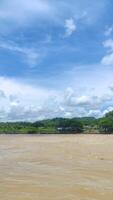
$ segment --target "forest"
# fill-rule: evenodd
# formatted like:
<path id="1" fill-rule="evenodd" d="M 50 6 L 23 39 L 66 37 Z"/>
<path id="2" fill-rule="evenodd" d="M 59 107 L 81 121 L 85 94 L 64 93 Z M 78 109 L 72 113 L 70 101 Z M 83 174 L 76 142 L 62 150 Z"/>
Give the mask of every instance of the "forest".
<path id="1" fill-rule="evenodd" d="M 44 134 L 74 134 L 78 133 L 91 134 L 112 134 L 113 132 L 113 111 L 111 111 L 101 118 L 95 119 L 97 118 L 92 117 L 72 118 L 71 119 L 67 118 L 59 118 L 49 119 L 33 122 L 0 122 L 0 134 Z"/>

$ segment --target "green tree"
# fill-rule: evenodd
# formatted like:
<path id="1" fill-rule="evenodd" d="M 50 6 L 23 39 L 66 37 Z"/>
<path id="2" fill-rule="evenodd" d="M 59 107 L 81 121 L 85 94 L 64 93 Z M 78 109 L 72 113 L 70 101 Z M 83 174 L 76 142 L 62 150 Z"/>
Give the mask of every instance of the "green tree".
<path id="1" fill-rule="evenodd" d="M 105 133 L 113 133 L 113 118 L 103 117 L 105 118 L 101 118 L 98 123 L 100 132 Z"/>

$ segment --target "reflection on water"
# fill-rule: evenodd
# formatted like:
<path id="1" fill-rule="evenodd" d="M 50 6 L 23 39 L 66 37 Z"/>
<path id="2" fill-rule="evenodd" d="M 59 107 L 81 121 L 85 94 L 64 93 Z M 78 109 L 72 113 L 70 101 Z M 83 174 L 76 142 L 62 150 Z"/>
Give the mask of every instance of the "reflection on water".
<path id="1" fill-rule="evenodd" d="M 107 200 L 105 199 L 113 200 L 113 136 L 101 135 L 44 135 L 40 136 L 32 135 L 34 136 L 26 135 L 1 135 L 0 138 L 0 200 L 76 200 Z"/>

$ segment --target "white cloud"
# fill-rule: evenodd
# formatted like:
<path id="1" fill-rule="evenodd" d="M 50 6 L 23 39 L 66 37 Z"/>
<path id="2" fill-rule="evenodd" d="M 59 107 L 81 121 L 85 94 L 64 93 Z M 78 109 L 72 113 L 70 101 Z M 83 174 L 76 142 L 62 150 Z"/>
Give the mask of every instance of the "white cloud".
<path id="1" fill-rule="evenodd" d="M 65 30 L 66 28 L 65 33 L 65 37 L 68 37 L 72 35 L 76 30 L 77 29 L 74 19 L 70 18 L 71 19 L 66 19 L 65 22 Z"/>
<path id="2" fill-rule="evenodd" d="M 20 81 L 16 81 L 16 80 L 3 77 L 0 77 L 0 89 L 3 93 L 4 94 L 8 96 L 9 96 L 11 102 L 16 100 L 16 102 L 18 98 L 22 100 L 25 100 L 26 102 L 26 103 L 33 100 L 33 103 L 39 103 L 41 99 L 42 104 L 43 102 L 43 98 L 45 102 L 46 99 L 48 99 L 49 95 L 53 94 L 53 93 L 43 88 L 39 87 L 34 87 L 28 84 L 23 83 L 20 79 Z"/>
<path id="3" fill-rule="evenodd" d="M 2 1 L 4 2 L 1 2 L 0 19 L 2 20 L 6 20 L 16 22 L 20 23 L 19 24 L 19 25 L 24 23 L 29 20 L 35 18 L 37 16 L 45 17 L 51 13 L 52 12 L 50 4 L 46 1 L 36 0 L 31 1 L 33 0 L 10 0 L 10 2 L 6 0 Z"/>
<path id="4" fill-rule="evenodd" d="M 102 117 L 103 114 L 102 114 L 101 110 L 90 110 L 87 115 L 89 117 L 93 117 L 91 116 L 96 117 L 100 118 L 98 117 Z"/>
<path id="5" fill-rule="evenodd" d="M 23 47 L 11 41 L 10 42 L 8 41 L 9 42 L 0 41 L 0 48 L 15 52 L 16 52 L 20 54 L 21 54 L 22 57 L 24 57 L 23 61 L 27 63 L 30 67 L 34 67 L 41 59 L 43 56 L 43 54 L 40 54 L 39 51 L 33 48 Z"/>
<path id="6" fill-rule="evenodd" d="M 49 90 L 45 88 L 37 87 L 24 83 L 20 80 L 19 82 L 19 80 L 9 79 L 4 77 L 0 77 L 0 91 L 1 95 L 0 100 L 0 117 L 1 121 L 14 120 L 32 120 L 30 121 L 38 119 L 47 117 L 49 111 L 49 109 L 51 114 L 52 112 L 52 110 L 50 110 L 50 107 L 48 108 L 45 106 L 49 104 L 48 99 L 53 99 L 56 94 L 56 92 Z"/>
<path id="7" fill-rule="evenodd" d="M 101 63 L 104 65 L 112 66 L 113 64 L 113 40 L 111 39 L 109 39 L 103 42 L 103 46 L 107 49 L 107 54 L 102 58 Z"/>
<path id="8" fill-rule="evenodd" d="M 113 40 L 111 39 L 107 39 L 109 40 L 106 40 L 103 42 L 103 46 L 109 50 L 109 51 L 113 51 Z"/>
<path id="9" fill-rule="evenodd" d="M 113 97 L 112 84 L 110 88 L 108 88 L 108 92 L 100 96 L 94 96 L 90 93 L 86 95 L 86 93 L 84 89 L 85 96 L 84 94 L 80 95 L 76 93 L 74 89 L 70 87 L 65 90 L 52 90 L 38 86 L 36 87 L 23 82 L 22 80 L 18 80 L 10 79 L 4 77 L 0 77 L 0 121 L 34 121 L 42 119 L 58 117 L 73 117 L 92 116 L 99 117 L 106 113 L 108 111 L 112 110 Z"/>
<path id="10" fill-rule="evenodd" d="M 110 37 L 113 32 L 113 25 L 111 26 L 106 28 L 105 33 L 104 31 L 104 35 L 108 37 L 109 35 Z"/>
<path id="11" fill-rule="evenodd" d="M 112 111 L 113 111 L 113 106 L 111 106 L 109 107 L 103 111 L 103 115 L 104 115 L 109 112 Z"/>
<path id="12" fill-rule="evenodd" d="M 65 94 L 62 101 L 63 109 L 63 111 L 71 113 L 71 117 L 79 116 L 80 117 L 85 116 L 89 116 L 100 117 L 104 115 L 107 109 L 108 111 L 111 110 L 112 110 L 113 96 L 113 92 L 109 87 L 107 93 L 104 94 L 100 96 L 94 96 L 90 93 L 86 95 L 76 95 L 76 94 L 72 88 L 73 92 L 71 90 L 71 96 L 70 94 L 69 96 L 67 92 L 67 97 L 66 96 L 66 92 Z M 86 93 L 85 90 L 84 92 Z"/>
<path id="13" fill-rule="evenodd" d="M 113 64 L 113 53 L 106 55 L 102 58 L 101 64 L 102 63 L 104 65 L 112 66 Z"/>
<path id="14" fill-rule="evenodd" d="M 86 96 L 81 96 L 76 99 L 76 104 L 79 105 L 88 105 L 92 102 L 91 101 L 90 97 Z"/>
<path id="15" fill-rule="evenodd" d="M 73 117 L 72 116 L 72 113 L 70 112 L 65 112 L 64 115 L 64 117 L 69 118 Z"/>
<path id="16" fill-rule="evenodd" d="M 105 11 L 106 7 L 106 0 L 101 1 L 101 0 L 96 1 L 96 4 L 95 2 L 91 2 L 88 0 L 78 0 L 80 1 L 74 0 L 66 1 L 64 0 L 60 1 L 54 0 L 56 1 L 46 0 L 13 0 L 7 1 L 9 0 L 2 0 L 4 1 L 0 1 L 0 22 L 1 26 L 0 33 L 6 33 L 11 31 L 16 30 L 21 27 L 25 29 L 28 25 L 30 28 L 34 21 L 34 27 L 36 24 L 36 27 L 45 26 L 45 23 L 42 23 L 42 19 L 46 21 L 44 22 L 51 21 L 55 24 L 60 25 L 64 25 L 64 19 L 66 19 L 67 35 L 71 35 L 76 29 L 76 25 L 74 21 L 75 20 L 70 17 L 74 16 L 74 18 L 78 20 L 82 19 L 82 24 L 83 22 L 86 26 L 88 24 L 93 25 L 99 18 L 103 16 L 103 12 Z M 95 15 L 91 15 L 94 11 Z"/>

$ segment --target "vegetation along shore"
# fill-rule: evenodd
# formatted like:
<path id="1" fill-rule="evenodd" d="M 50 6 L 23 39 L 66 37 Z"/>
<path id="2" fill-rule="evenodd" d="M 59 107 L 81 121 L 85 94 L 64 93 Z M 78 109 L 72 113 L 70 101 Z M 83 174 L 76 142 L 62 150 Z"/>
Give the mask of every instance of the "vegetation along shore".
<path id="1" fill-rule="evenodd" d="M 59 118 L 49 119 L 33 122 L 1 122 L 0 125 L 0 134 L 43 134 L 69 134 L 84 133 L 88 134 L 89 133 L 98 134 L 102 133 L 107 134 L 112 134 L 113 132 L 113 111 L 107 113 L 104 117 L 96 119 L 97 118 L 91 117 L 73 118 L 69 119 L 67 118 Z"/>

